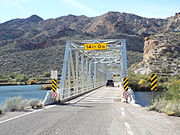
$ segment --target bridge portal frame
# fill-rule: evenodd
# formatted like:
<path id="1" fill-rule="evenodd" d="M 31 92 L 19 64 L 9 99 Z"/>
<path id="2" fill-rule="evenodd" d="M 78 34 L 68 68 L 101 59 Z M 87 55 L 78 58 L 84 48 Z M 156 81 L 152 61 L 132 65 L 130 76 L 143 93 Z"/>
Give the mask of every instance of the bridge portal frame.
<path id="1" fill-rule="evenodd" d="M 65 52 L 61 76 L 60 83 L 59 95 L 60 100 L 68 98 L 72 96 L 76 96 L 77 95 L 105 84 L 106 80 L 110 78 L 114 74 L 120 74 L 121 78 L 121 82 L 123 78 L 128 76 L 127 64 L 126 47 L 126 40 L 124 39 L 106 39 L 102 40 L 87 40 L 67 41 L 66 44 Z M 102 51 L 101 49 L 100 51 L 96 50 L 91 50 L 85 51 L 83 45 L 86 43 L 107 43 L 108 45 L 108 50 Z"/>

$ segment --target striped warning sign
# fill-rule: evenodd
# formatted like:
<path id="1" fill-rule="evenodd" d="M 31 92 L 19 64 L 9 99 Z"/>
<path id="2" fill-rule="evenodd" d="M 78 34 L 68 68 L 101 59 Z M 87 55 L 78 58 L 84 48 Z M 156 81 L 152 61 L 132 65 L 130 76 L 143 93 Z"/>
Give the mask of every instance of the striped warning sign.
<path id="1" fill-rule="evenodd" d="M 156 74 L 152 74 L 151 77 L 151 91 L 156 90 L 157 90 L 157 75 Z"/>
<path id="2" fill-rule="evenodd" d="M 123 82 L 124 90 L 127 91 L 128 89 L 128 78 L 123 78 Z"/>
<path id="3" fill-rule="evenodd" d="M 55 92 L 57 91 L 57 80 L 56 79 L 52 79 L 52 91 Z"/>

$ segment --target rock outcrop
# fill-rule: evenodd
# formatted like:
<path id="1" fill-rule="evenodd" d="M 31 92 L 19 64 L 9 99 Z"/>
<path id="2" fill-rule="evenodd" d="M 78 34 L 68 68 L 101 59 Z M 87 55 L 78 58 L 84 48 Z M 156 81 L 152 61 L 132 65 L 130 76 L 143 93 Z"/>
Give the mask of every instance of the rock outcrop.
<path id="1" fill-rule="evenodd" d="M 131 71 L 142 74 L 148 74 L 152 72 L 155 72 L 164 75 L 169 74 L 171 75 L 176 74 L 180 74 L 180 32 L 176 32 L 178 33 L 165 33 L 153 35 L 149 37 L 146 37 L 144 41 L 144 48 L 143 61 L 137 64 L 132 66 Z"/>

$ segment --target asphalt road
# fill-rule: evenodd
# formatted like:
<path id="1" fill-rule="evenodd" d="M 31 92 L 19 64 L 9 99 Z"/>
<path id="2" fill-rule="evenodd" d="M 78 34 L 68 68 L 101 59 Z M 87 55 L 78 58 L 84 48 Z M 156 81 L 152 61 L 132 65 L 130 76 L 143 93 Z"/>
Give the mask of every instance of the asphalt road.
<path id="1" fill-rule="evenodd" d="M 5 119 L 0 118 L 0 135 L 180 135 L 180 117 L 169 117 L 164 114 L 159 113 L 155 112 L 150 112 L 146 109 L 142 107 L 135 105 L 123 103 L 119 102 L 120 96 L 120 87 L 113 87 L 103 87 L 98 90 L 94 91 L 76 99 L 69 102 L 65 105 L 57 105 L 49 106 L 37 111 L 25 113 Z"/>

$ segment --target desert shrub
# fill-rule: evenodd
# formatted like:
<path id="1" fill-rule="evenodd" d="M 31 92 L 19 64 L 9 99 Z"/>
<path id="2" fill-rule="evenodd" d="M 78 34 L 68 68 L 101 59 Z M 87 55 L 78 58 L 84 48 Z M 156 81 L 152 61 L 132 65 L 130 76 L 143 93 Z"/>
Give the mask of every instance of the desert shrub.
<path id="1" fill-rule="evenodd" d="M 32 107 L 32 108 L 39 107 L 40 103 L 41 102 L 37 99 L 32 99 L 28 101 L 28 105 Z M 42 107 L 42 106 L 41 105 L 41 107 Z"/>
<path id="2" fill-rule="evenodd" d="M 150 85 L 149 78 L 151 76 L 147 75 L 143 75 L 131 73 L 129 73 L 129 86 L 135 91 L 146 91 L 150 90 L 149 85 L 150 87 L 149 83 Z"/>
<path id="3" fill-rule="evenodd" d="M 141 80 L 137 83 L 140 85 L 145 85 L 147 81 L 144 79 L 139 79 Z"/>
<path id="4" fill-rule="evenodd" d="M 36 106 L 36 108 L 42 108 L 43 107 L 43 103 L 41 102 L 39 102 Z"/>
<path id="5" fill-rule="evenodd" d="M 37 80 L 28 80 L 27 83 L 28 84 L 30 85 L 39 83 L 39 81 Z"/>
<path id="6" fill-rule="evenodd" d="M 148 75 L 143 75 L 131 73 L 129 73 L 129 86 L 135 91 L 148 91 L 150 90 L 151 78 L 150 80 L 151 75 L 150 74 Z M 167 89 L 167 85 L 164 83 L 161 82 L 165 82 L 168 81 L 167 77 L 158 76 L 157 81 L 158 79 L 158 86 L 157 90 L 160 91 L 166 91 Z M 160 81 L 161 83 L 159 83 Z"/>
<path id="7" fill-rule="evenodd" d="M 27 105 L 25 100 L 21 97 L 12 97 L 14 98 L 10 98 L 6 100 L 4 105 L 3 106 L 3 110 L 7 112 L 8 111 L 20 111 L 24 110 Z"/>
<path id="8" fill-rule="evenodd" d="M 176 82 L 166 84 L 166 89 L 167 89 L 162 96 L 163 97 L 156 98 L 156 99 L 149 108 L 151 110 L 157 110 L 155 111 L 166 113 L 168 115 L 176 116 L 180 116 L 180 80 L 179 80 L 175 81 Z"/>
<path id="9" fill-rule="evenodd" d="M 180 116 L 180 104 L 179 106 L 180 100 L 167 100 L 164 98 L 160 98 L 154 102 L 150 107 L 149 105 L 149 110 L 154 110 L 160 112 L 168 114 L 166 115 L 175 116 Z"/>
<path id="10" fill-rule="evenodd" d="M 18 74 L 16 77 L 17 82 L 23 82 L 28 80 L 28 77 L 22 74 Z"/>
<path id="11" fill-rule="evenodd" d="M 10 81 L 7 79 L 0 79 L 0 83 L 4 83 Z"/>
<path id="12" fill-rule="evenodd" d="M 51 73 L 47 72 L 44 73 L 45 77 L 50 77 L 51 75 Z"/>
<path id="13" fill-rule="evenodd" d="M 8 75 L 10 79 L 15 79 L 16 75 L 14 74 L 10 74 Z"/>
<path id="14" fill-rule="evenodd" d="M 51 90 L 52 89 L 52 85 L 50 84 L 46 85 L 42 85 L 41 87 L 41 90 Z"/>
<path id="15" fill-rule="evenodd" d="M 168 81 L 168 77 L 160 76 L 159 75 L 158 80 L 160 83 L 163 83 Z"/>
<path id="16" fill-rule="evenodd" d="M 179 80 L 177 81 L 176 81 L 167 85 L 167 89 L 169 89 L 165 92 L 164 96 L 166 100 L 176 100 L 180 99 L 180 80 Z"/>

